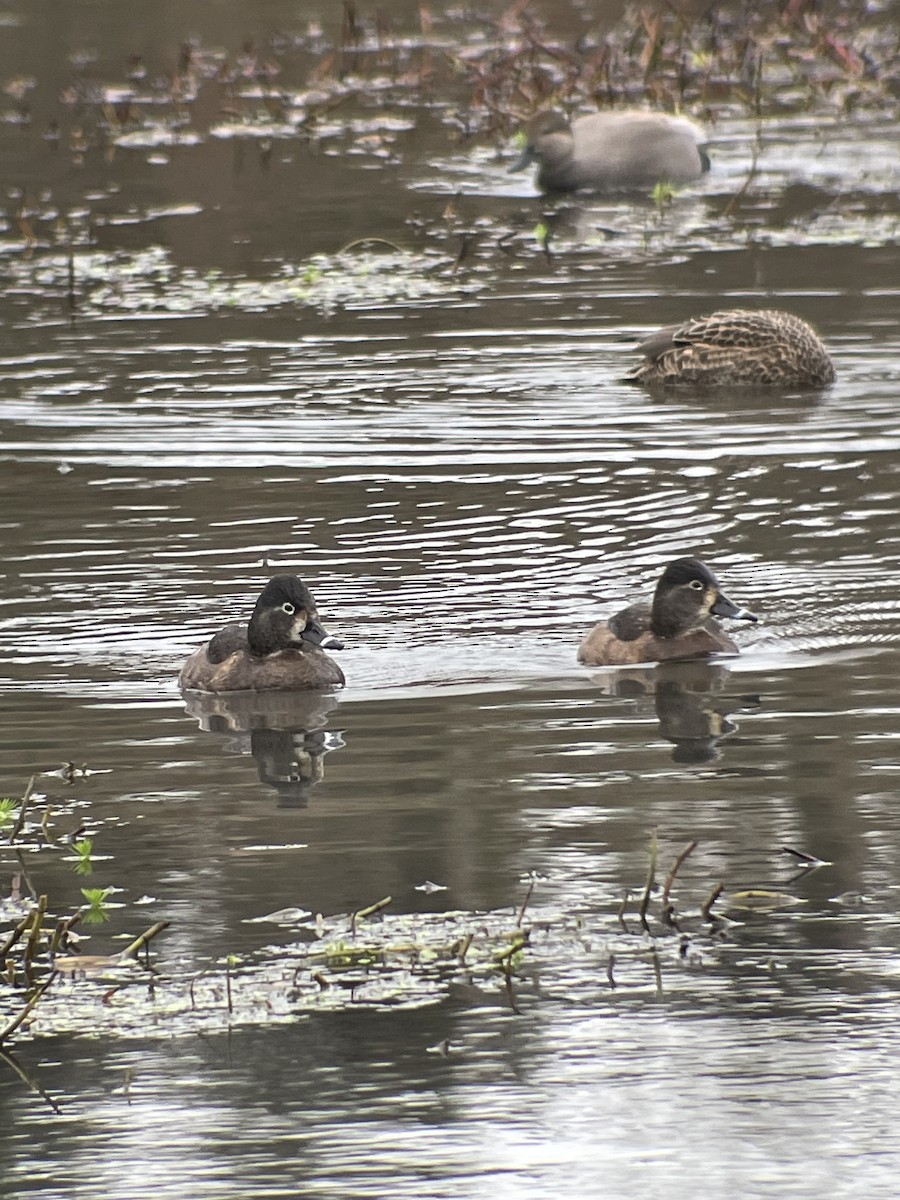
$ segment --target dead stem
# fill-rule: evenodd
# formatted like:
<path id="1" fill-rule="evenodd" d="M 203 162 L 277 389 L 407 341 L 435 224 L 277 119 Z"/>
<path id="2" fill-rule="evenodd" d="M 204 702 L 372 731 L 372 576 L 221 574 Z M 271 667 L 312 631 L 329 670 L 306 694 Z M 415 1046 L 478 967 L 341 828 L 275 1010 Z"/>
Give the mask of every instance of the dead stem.
<path id="1" fill-rule="evenodd" d="M 33 910 L 30 934 L 25 948 L 24 961 L 26 975 L 30 976 L 47 906 L 47 894 L 39 896 L 37 907 Z"/>
<path id="2" fill-rule="evenodd" d="M 676 858 L 663 886 L 661 900 L 664 905 L 668 902 L 670 891 L 677 873 L 684 862 L 698 845 L 697 840 L 692 840 L 680 853 Z"/>
<path id="3" fill-rule="evenodd" d="M 724 884 L 720 882 L 712 889 L 701 907 L 701 914 L 704 920 L 708 921 L 715 919 L 711 914 L 712 907 L 721 895 L 724 889 Z"/>
<path id="4" fill-rule="evenodd" d="M 357 922 L 381 911 L 392 903 L 392 897 L 388 896 L 374 904 L 353 913 L 351 920 L 351 934 L 355 937 L 357 929 Z"/>
<path id="5" fill-rule="evenodd" d="M 24 918 L 23 917 L 10 933 L 5 943 L 0 948 L 0 960 L 5 960 L 6 956 L 24 932 L 28 929 L 35 911 L 33 908 Z"/>
<path id="6" fill-rule="evenodd" d="M 639 916 L 645 931 L 649 929 L 646 917 L 652 891 L 654 886 L 659 845 L 657 833 L 655 829 L 651 835 L 650 848 L 650 860 L 646 884 L 639 909 Z"/>
<path id="7" fill-rule="evenodd" d="M 61 1114 L 62 1110 L 49 1094 L 29 1075 L 25 1071 L 8 1051 L 0 1049 L 0 1060 L 4 1061 L 18 1076 L 27 1087 L 41 1096 L 49 1106 L 57 1115 Z"/>
<path id="8" fill-rule="evenodd" d="M 51 959 L 59 952 L 61 948 L 67 949 L 68 935 L 72 928 L 81 921 L 83 912 L 79 911 L 69 917 L 59 920 L 52 936 L 49 951 Z"/>
<path id="9" fill-rule="evenodd" d="M 24 825 L 27 808 L 30 801 L 36 777 L 36 775 L 32 775 L 24 792 L 21 800 L 19 814 L 8 839 L 9 843 L 12 844 L 20 833 Z"/>
<path id="10" fill-rule="evenodd" d="M 527 906 L 531 898 L 536 883 L 535 878 L 531 877 L 527 891 L 518 913 L 516 921 L 516 928 L 521 928 L 522 923 Z"/>
<path id="11" fill-rule="evenodd" d="M 658 954 L 654 947 L 651 952 L 651 963 L 653 968 L 655 979 L 657 995 L 663 996 L 663 983 L 661 971 L 661 966 Z"/>
<path id="12" fill-rule="evenodd" d="M 28 1016 L 57 977 L 58 972 L 54 971 L 35 992 L 20 1012 L 7 1025 L 0 1033 L 0 1046 L 4 1043 Z"/>
<path id="13" fill-rule="evenodd" d="M 157 922 L 121 951 L 119 958 L 133 957 L 154 938 L 161 932 L 170 926 L 170 921 L 165 921 Z"/>

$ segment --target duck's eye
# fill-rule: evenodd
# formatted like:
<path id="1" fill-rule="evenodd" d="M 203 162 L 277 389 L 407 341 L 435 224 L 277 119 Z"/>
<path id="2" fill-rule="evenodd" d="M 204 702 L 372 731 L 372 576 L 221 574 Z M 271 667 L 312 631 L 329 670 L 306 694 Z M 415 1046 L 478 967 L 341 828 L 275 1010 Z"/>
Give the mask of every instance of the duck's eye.
<path id="1" fill-rule="evenodd" d="M 294 606 L 289 602 L 284 602 L 281 606 L 281 610 L 288 615 L 293 615 L 296 611 Z"/>
<path id="2" fill-rule="evenodd" d="M 704 590 L 704 585 L 702 581 L 695 579 L 690 581 L 689 586 L 694 590 Z"/>

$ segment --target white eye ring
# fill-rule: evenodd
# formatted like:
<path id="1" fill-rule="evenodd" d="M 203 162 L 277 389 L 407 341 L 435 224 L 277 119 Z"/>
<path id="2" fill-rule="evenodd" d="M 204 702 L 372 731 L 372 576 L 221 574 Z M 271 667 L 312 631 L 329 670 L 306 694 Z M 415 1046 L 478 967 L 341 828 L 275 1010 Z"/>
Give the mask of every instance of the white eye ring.
<path id="1" fill-rule="evenodd" d="M 694 579 L 690 581 L 689 585 L 692 589 L 697 590 L 704 590 L 704 585 L 701 580 Z"/>
<path id="2" fill-rule="evenodd" d="M 289 602 L 284 602 L 281 606 L 281 611 L 289 615 L 293 615 L 296 611 L 294 606 Z"/>

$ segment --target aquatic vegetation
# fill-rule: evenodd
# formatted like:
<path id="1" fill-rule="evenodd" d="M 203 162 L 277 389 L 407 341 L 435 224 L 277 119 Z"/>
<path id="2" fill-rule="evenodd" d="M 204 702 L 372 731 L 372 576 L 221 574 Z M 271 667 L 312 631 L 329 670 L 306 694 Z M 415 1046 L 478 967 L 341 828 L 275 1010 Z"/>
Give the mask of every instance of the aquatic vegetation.
<path id="1" fill-rule="evenodd" d="M 480 46 L 463 46 L 453 60 L 471 89 L 465 135 L 485 131 L 508 138 L 518 118 L 549 106 L 616 106 L 640 101 L 667 111 L 706 111 L 717 104 L 755 116 L 803 110 L 856 111 L 862 108 L 896 112 L 897 62 L 891 25 L 860 0 L 847 0 L 825 15 L 802 3 L 788 8 L 721 4 L 694 15 L 665 4 L 630 6 L 612 24 L 587 9 L 581 16 L 579 35 L 562 40 L 554 17 L 531 5 L 503 15 L 493 37 L 486 36 Z"/>
<path id="2" fill-rule="evenodd" d="M 401 250 L 344 250 L 332 255 L 317 255 L 301 265 L 282 264 L 274 276 L 256 279 L 228 275 L 216 269 L 204 272 L 177 268 L 166 248 L 155 246 L 134 253 L 78 251 L 72 258 L 51 254 L 7 264 L 19 287 L 29 287 L 39 294 L 65 296 L 73 278 L 79 312 L 92 313 L 104 311 L 169 313 L 187 315 L 229 308 L 254 311 L 281 306 L 307 306 L 324 313 L 340 308 L 360 309 L 436 301 L 459 289 L 449 278 L 449 259 Z"/>
<path id="3" fill-rule="evenodd" d="M 76 873 L 87 875 L 92 873 L 93 869 L 93 865 L 91 857 L 93 846 L 93 839 L 89 837 L 85 837 L 73 843 L 72 848 L 74 850 L 77 860 L 75 868 Z"/>
<path id="4" fill-rule="evenodd" d="M 547 990 L 595 1003 L 618 992 L 649 999 L 668 993 L 727 986 L 734 920 L 781 916 L 798 902 L 790 892 L 739 888 L 726 898 L 724 914 L 714 912 L 725 885 L 699 890 L 691 903 L 675 901 L 678 875 L 698 844 L 690 841 L 675 857 L 660 887 L 657 878 L 661 842 L 652 834 L 644 886 L 624 895 L 615 912 L 565 911 L 550 904 L 535 907 L 541 884 L 533 877 L 518 905 L 492 912 L 390 913 L 391 896 L 351 913 L 312 918 L 301 910 L 293 922 L 282 911 L 267 918 L 303 934 L 294 941 L 239 955 L 228 953 L 205 969 L 139 970 L 137 956 L 169 923 L 159 921 L 116 956 L 87 956 L 72 952 L 72 927 L 78 919 L 101 922 L 112 888 L 82 889 L 89 906 L 58 924 L 52 936 L 42 931 L 46 897 L 8 935 L 3 957 L 16 964 L 0 993 L 0 1010 L 23 1036 L 18 1009 L 28 1007 L 28 1034 L 146 1035 L 151 1029 L 168 1036 L 296 1020 L 306 1014 L 328 1010 L 410 1008 L 441 1003 L 451 995 L 466 995 L 474 1004 L 502 1004 L 514 1015 L 537 1003 Z M 790 851 L 802 865 L 801 875 L 823 863 L 801 851 Z"/>

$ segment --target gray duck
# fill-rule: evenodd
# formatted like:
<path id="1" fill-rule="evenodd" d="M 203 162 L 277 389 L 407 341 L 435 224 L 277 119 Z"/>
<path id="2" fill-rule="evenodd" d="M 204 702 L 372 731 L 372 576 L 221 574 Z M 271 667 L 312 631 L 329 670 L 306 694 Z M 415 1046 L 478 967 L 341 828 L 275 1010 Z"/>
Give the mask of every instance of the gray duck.
<path id="1" fill-rule="evenodd" d="M 536 161 L 539 165 L 537 184 L 542 190 L 563 192 L 581 190 L 609 192 L 649 189 L 659 182 L 679 184 L 697 180 L 710 166 L 704 147 L 705 135 L 701 129 L 686 118 L 642 110 L 609 111 L 580 116 L 570 123 L 561 112 L 546 109 L 534 116 L 525 127 L 526 145 L 521 157 L 509 170 L 514 172 L 523 170 Z"/>

